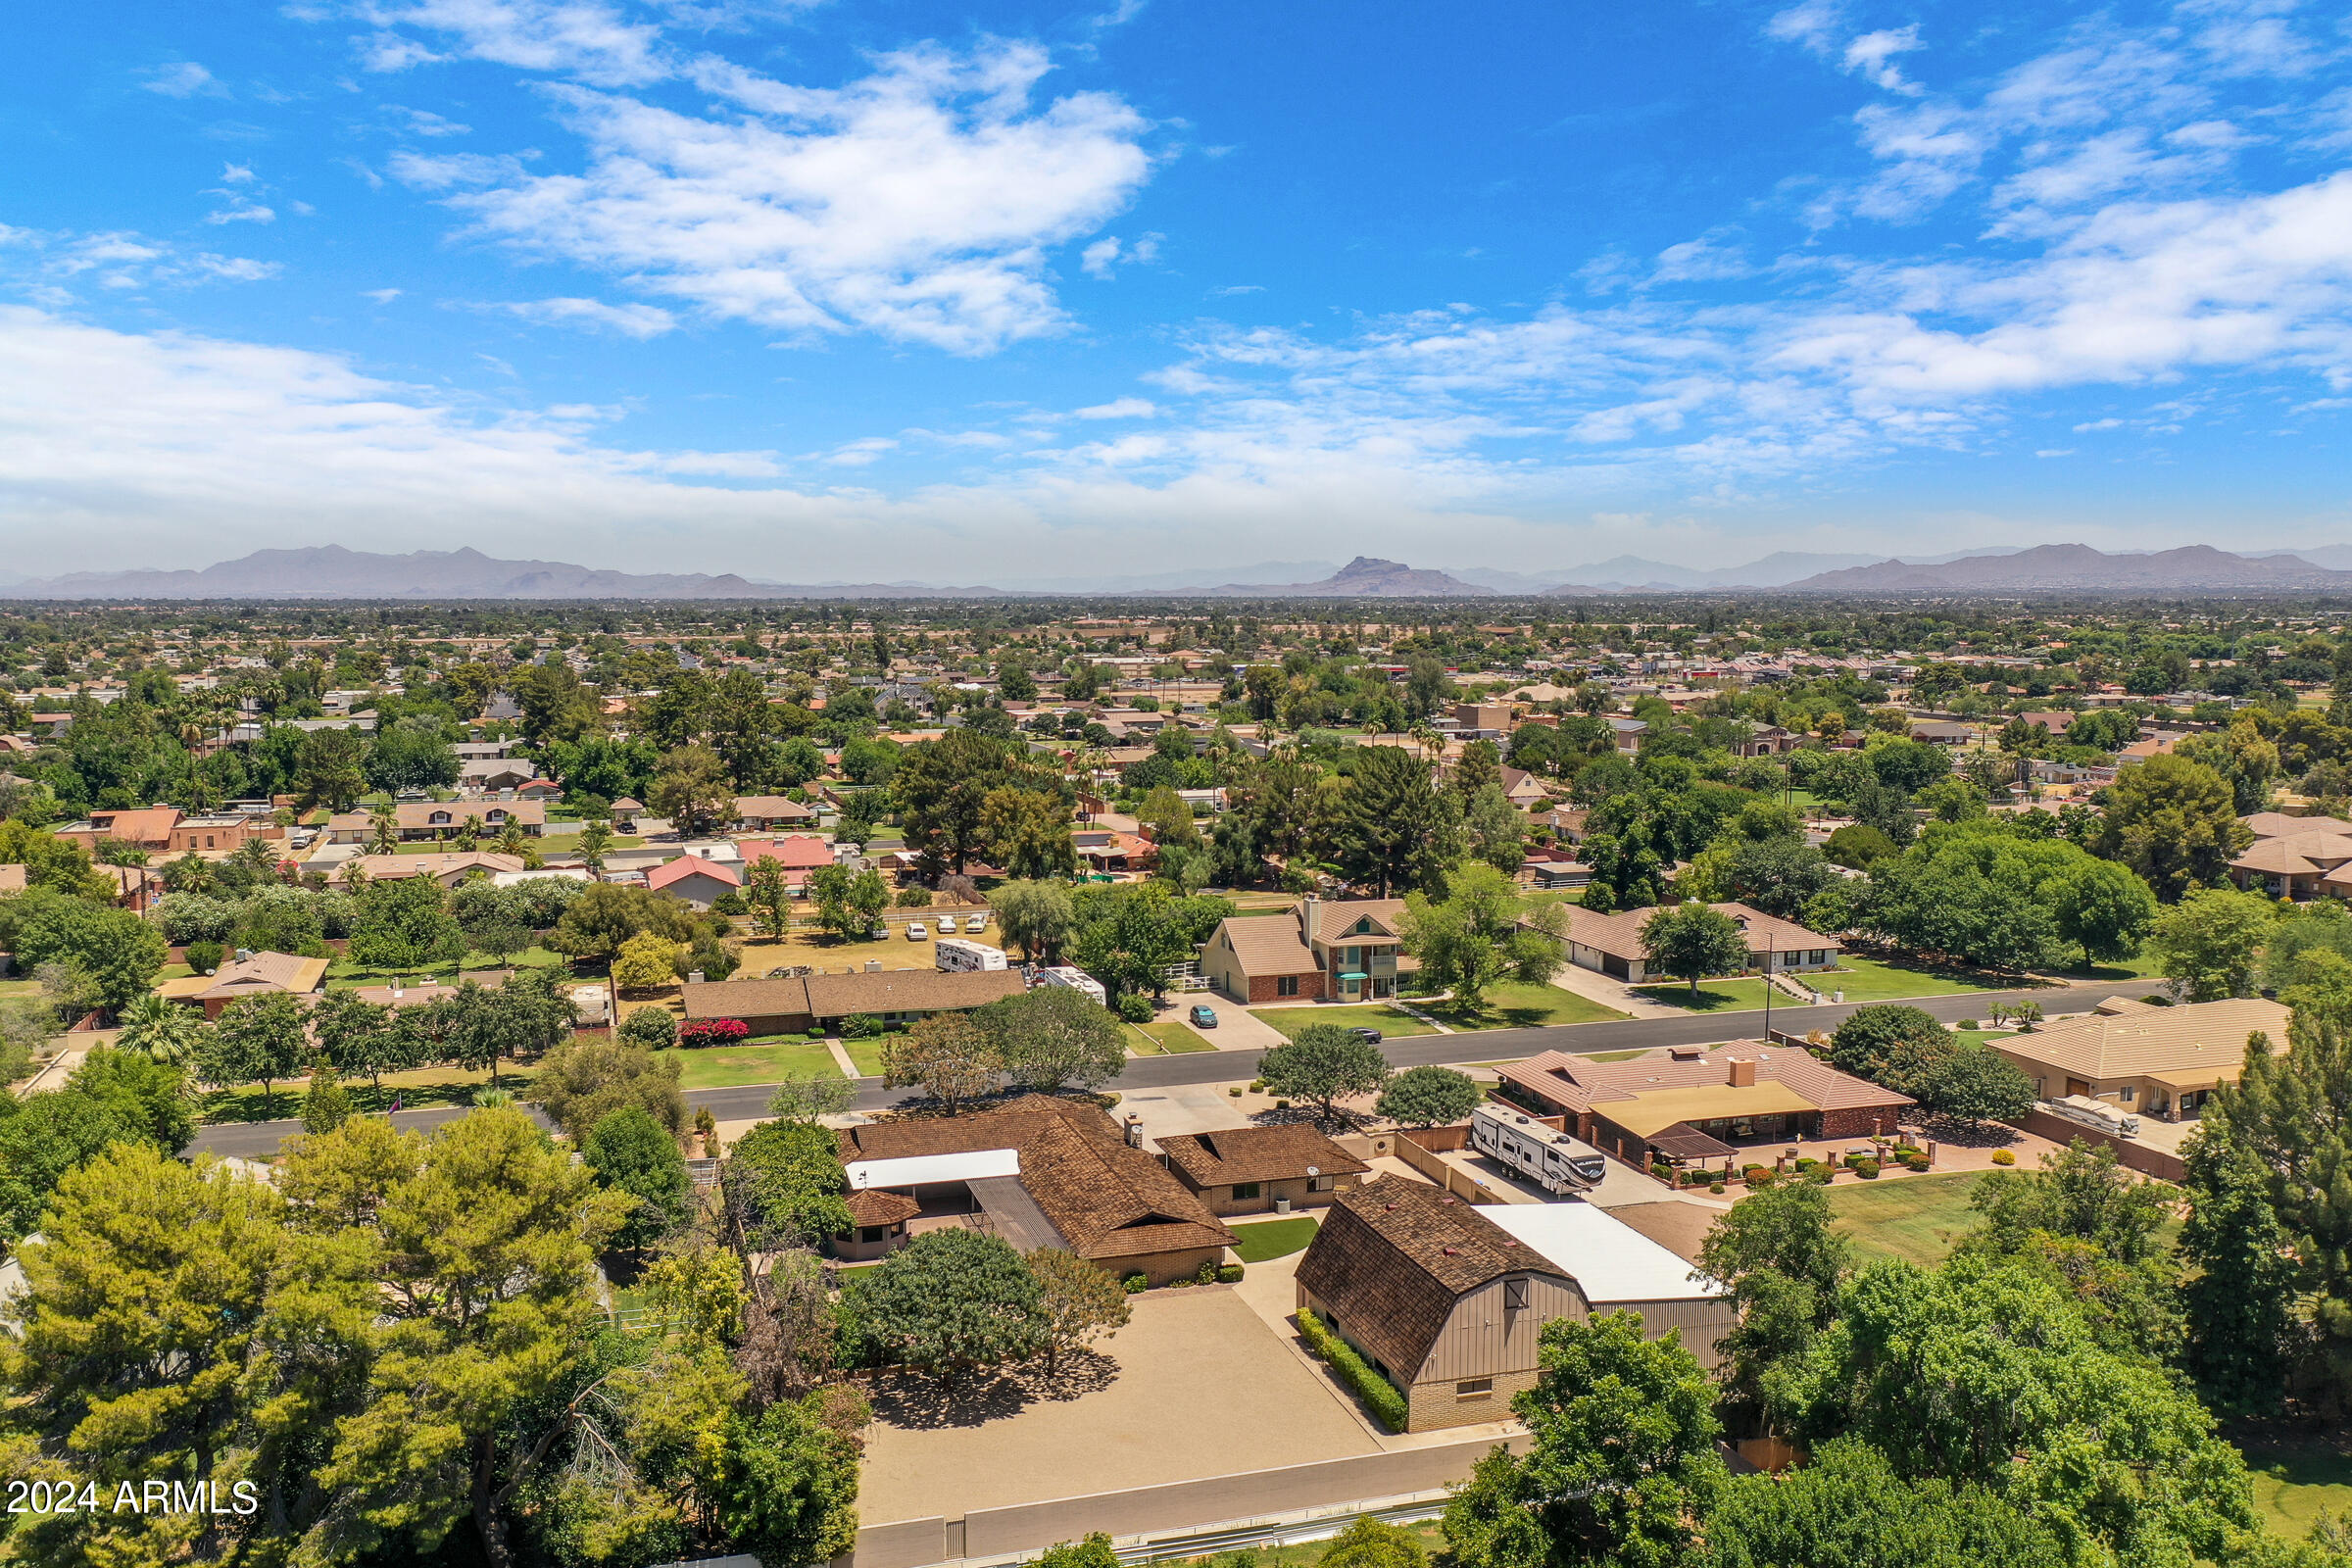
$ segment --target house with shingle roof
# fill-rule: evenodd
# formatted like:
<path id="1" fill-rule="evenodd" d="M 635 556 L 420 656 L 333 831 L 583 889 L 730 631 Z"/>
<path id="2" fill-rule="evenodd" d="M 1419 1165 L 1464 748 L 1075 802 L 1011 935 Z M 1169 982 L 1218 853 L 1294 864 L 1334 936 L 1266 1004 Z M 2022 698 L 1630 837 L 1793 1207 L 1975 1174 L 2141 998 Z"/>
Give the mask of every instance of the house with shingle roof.
<path id="1" fill-rule="evenodd" d="M 1026 983 L 1018 969 L 965 972 L 931 969 L 900 969 L 800 977 L 738 978 L 686 985 L 682 996 L 687 1020 L 733 1018 L 746 1022 L 754 1035 L 805 1032 L 815 1027 L 837 1027 L 842 1020 L 862 1014 L 889 1024 L 906 1024 L 935 1012 L 965 1011 L 1023 992 Z"/>
<path id="2" fill-rule="evenodd" d="M 865 1192 L 894 1192 L 915 1201 L 919 1215 L 949 1215 L 1002 1236 L 1023 1253 L 1047 1247 L 1067 1250 L 1119 1277 L 1142 1274 L 1154 1286 L 1192 1277 L 1220 1262 L 1235 1237 L 1210 1210 L 1105 1112 L 1088 1102 L 1029 1094 L 998 1107 L 952 1117 L 892 1119 L 846 1128 L 837 1135 L 854 1206 Z"/>
<path id="3" fill-rule="evenodd" d="M 1497 1066 L 1502 1097 L 1540 1115 L 1565 1117 L 1564 1130 L 1622 1160 L 1643 1167 L 1661 1159 L 1673 1163 L 1729 1157 L 1739 1146 L 1892 1134 L 1912 1100 L 1869 1081 L 1838 1071 L 1802 1050 L 1746 1040 L 1724 1045 L 1666 1047 L 1614 1062 L 1553 1052 Z"/>
<path id="4" fill-rule="evenodd" d="M 1657 910 L 1644 908 L 1599 913 L 1576 905 L 1566 905 L 1566 957 L 1577 964 L 1639 986 L 1651 980 L 1641 932 Z M 1735 901 L 1709 906 L 1734 920 L 1748 937 L 1748 971 L 1761 971 L 1768 962 L 1774 974 L 1835 968 L 1841 956 L 1841 943 L 1835 937 L 1824 935 Z"/>
<path id="5" fill-rule="evenodd" d="M 1202 948 L 1201 968 L 1212 989 L 1241 1003 L 1374 1000 L 1395 995 L 1398 974 L 1412 970 L 1415 961 L 1403 956 L 1399 919 L 1405 906 L 1401 899 L 1330 902 L 1309 896 L 1284 914 L 1228 917 Z"/>
<path id="6" fill-rule="evenodd" d="M 1542 1329 L 1556 1318 L 1583 1320 L 1628 1308 L 1641 1314 L 1645 1338 L 1658 1339 L 1673 1331 L 1704 1366 L 1717 1364 L 1716 1344 L 1737 1324 L 1737 1312 L 1723 1286 L 1697 1274 L 1684 1258 L 1586 1201 L 1474 1206 L 1433 1185 L 1387 1174 L 1340 1195 L 1298 1266 L 1298 1306 L 1311 1312 L 1406 1396 L 1409 1432 L 1509 1419 L 1511 1397 L 1536 1384 Z"/>
<path id="7" fill-rule="evenodd" d="M 1292 1208 L 1322 1207 L 1334 1201 L 1338 1194 L 1354 1186 L 1371 1168 L 1310 1125 L 1293 1124 L 1248 1127 L 1164 1136 L 1156 1140 L 1168 1168 L 1217 1215 L 1268 1212 L 1285 1202 Z"/>

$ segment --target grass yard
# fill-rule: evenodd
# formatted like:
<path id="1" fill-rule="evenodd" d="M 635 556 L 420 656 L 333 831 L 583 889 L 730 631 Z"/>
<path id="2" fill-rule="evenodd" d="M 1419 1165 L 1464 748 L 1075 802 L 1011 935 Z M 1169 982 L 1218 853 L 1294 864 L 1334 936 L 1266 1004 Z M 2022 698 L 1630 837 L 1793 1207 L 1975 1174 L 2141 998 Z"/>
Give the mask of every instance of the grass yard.
<path id="1" fill-rule="evenodd" d="M 2071 965 L 2055 971 L 2071 979 L 2113 982 L 2135 978 L 2152 978 L 2160 975 L 2159 960 L 2153 956 L 2144 952 L 2121 960 L 2088 965 Z"/>
<path id="2" fill-rule="evenodd" d="M 1981 1045 L 1987 1041 L 2011 1038 L 2014 1032 L 2006 1030 L 1997 1030 L 1978 1029 L 1976 1030 L 1955 1030 L 1954 1034 L 1962 1043 L 1970 1045 Z"/>
<path id="3" fill-rule="evenodd" d="M 1895 1180 L 1834 1186 L 1830 1193 L 1838 1230 L 1852 1236 L 1865 1256 L 1892 1257 L 1923 1265 L 1936 1265 L 1948 1255 L 1961 1238 L 1983 1222 L 1968 1206 L 1969 1195 L 1981 1172 L 1906 1177 Z"/>
<path id="4" fill-rule="evenodd" d="M 452 1068 L 426 1068 L 383 1076 L 380 1095 L 366 1077 L 352 1076 L 342 1080 L 356 1110 L 367 1112 L 386 1110 L 397 1094 L 405 1110 L 438 1105 L 470 1103 L 475 1093 L 491 1085 L 487 1071 L 470 1072 Z M 307 1074 L 275 1081 L 270 1102 L 266 1104 L 261 1085 L 255 1084 L 202 1094 L 197 1102 L 199 1122 L 209 1124 L 253 1122 L 297 1116 L 308 1079 Z M 501 1065 L 498 1085 L 522 1099 L 531 1084 L 534 1070 L 508 1062 Z"/>
<path id="5" fill-rule="evenodd" d="M 2244 1435 L 2236 1439 L 2251 1471 L 2255 1506 L 2272 1531 L 2296 1542 L 2305 1539 L 2317 1515 L 2324 1510 L 2340 1518 L 2352 1509 L 2352 1459 L 2339 1439 L 2324 1433 L 2288 1432 Z"/>
<path id="6" fill-rule="evenodd" d="M 1255 1011 L 1255 1016 L 1294 1041 L 1301 1030 L 1314 1024 L 1331 1024 L 1346 1028 L 1368 1027 L 1377 1029 L 1390 1038 L 1435 1034 L 1433 1027 L 1384 1004 L 1356 1005 L 1332 1004 Z"/>
<path id="7" fill-rule="evenodd" d="M 1507 982 L 1488 987 L 1478 1012 L 1472 1013 L 1453 1001 L 1427 1004 L 1422 1009 L 1450 1029 L 1464 1031 L 1566 1025 L 1625 1018 L 1629 1015 L 1570 991 L 1552 986 Z"/>
<path id="8" fill-rule="evenodd" d="M 1694 1012 L 1762 1009 L 1765 1000 L 1765 987 L 1759 979 L 1703 980 L 1694 993 L 1686 982 L 1670 982 L 1634 988 L 1636 994 L 1651 1002 Z M 1793 1009 L 1803 1005 L 1790 997 L 1782 999 Z"/>
<path id="9" fill-rule="evenodd" d="M 1892 1000 L 1989 991 L 2012 991 L 2021 988 L 2018 977 L 1902 962 L 1848 956 L 1838 970 L 1800 975 L 1798 979 L 1825 993 L 1842 991 L 1847 1003 L 1872 1003 Z"/>
<path id="10" fill-rule="evenodd" d="M 825 1045 L 804 1041 L 721 1048 L 665 1051 L 658 1054 L 662 1058 L 678 1058 L 682 1064 L 681 1087 L 690 1090 L 775 1082 L 786 1076 L 839 1076 L 838 1066 Z"/>
<path id="11" fill-rule="evenodd" d="M 1311 1215 L 1297 1216 L 1253 1223 L 1234 1223 L 1230 1227 L 1236 1235 L 1235 1251 L 1244 1264 L 1265 1262 L 1302 1250 L 1311 1243 L 1319 1227 L 1319 1221 Z"/>
<path id="12" fill-rule="evenodd" d="M 1125 1026 L 1130 1050 L 1137 1055 L 1149 1056 L 1214 1051 L 1215 1047 L 1176 1020 Z"/>
<path id="13" fill-rule="evenodd" d="M 843 1047 L 856 1064 L 861 1077 L 883 1077 L 881 1054 L 886 1037 L 877 1036 L 864 1039 L 843 1040 Z"/>
<path id="14" fill-rule="evenodd" d="M 445 981 L 465 971 L 499 969 L 508 966 L 489 955 L 471 952 L 457 964 L 448 963 L 388 969 L 365 967 L 347 958 L 334 958 L 329 964 L 326 975 L 327 990 L 385 985 L 394 979 L 413 979 L 422 975 Z M 514 967 L 558 967 L 569 963 L 567 956 L 536 945 L 514 956 L 511 961 Z"/>

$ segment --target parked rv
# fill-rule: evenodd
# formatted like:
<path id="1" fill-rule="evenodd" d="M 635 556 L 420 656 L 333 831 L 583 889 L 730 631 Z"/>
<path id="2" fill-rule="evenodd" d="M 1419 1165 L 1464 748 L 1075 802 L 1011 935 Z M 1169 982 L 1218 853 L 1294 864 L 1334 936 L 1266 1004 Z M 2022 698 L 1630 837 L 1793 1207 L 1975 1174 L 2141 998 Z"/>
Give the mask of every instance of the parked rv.
<path id="1" fill-rule="evenodd" d="M 943 936 L 934 944 L 935 965 L 941 971 L 961 972 L 1002 971 L 1008 967 L 1006 955 L 1001 949 L 960 938 Z"/>
<path id="2" fill-rule="evenodd" d="M 1490 1102 L 1477 1105 L 1472 1114 L 1472 1146 L 1545 1191 L 1555 1193 L 1587 1191 L 1600 1184 L 1607 1171 L 1606 1157 L 1596 1149 L 1523 1112 Z"/>

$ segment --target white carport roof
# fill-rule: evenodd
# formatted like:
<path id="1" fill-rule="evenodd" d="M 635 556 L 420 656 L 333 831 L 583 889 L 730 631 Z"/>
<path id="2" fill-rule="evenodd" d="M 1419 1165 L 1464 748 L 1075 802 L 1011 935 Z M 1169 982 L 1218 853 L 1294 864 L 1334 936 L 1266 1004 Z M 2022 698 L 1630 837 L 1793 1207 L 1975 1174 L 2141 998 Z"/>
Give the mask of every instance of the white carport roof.
<path id="1" fill-rule="evenodd" d="M 1729 1293 L 1724 1286 L 1700 1274 L 1680 1255 L 1587 1201 L 1507 1203 L 1481 1206 L 1479 1213 L 1547 1259 L 1561 1272 L 1575 1279 L 1594 1305 L 1617 1302 L 1718 1298 Z"/>
<path id="2" fill-rule="evenodd" d="M 900 1188 L 909 1186 L 1011 1176 L 1019 1174 L 1018 1151 L 1005 1149 L 855 1161 L 845 1167 L 852 1190 Z"/>

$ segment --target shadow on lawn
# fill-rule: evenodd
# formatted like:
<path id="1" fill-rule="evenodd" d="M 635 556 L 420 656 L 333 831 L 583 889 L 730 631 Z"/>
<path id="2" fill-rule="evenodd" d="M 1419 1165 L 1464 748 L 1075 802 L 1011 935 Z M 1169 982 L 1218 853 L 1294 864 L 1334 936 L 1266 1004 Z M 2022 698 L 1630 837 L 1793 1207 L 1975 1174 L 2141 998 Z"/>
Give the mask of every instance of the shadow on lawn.
<path id="1" fill-rule="evenodd" d="M 907 1430 L 977 1426 L 1017 1415 L 1033 1401 L 1076 1399 L 1108 1387 L 1119 1376 L 1119 1364 L 1110 1354 L 1090 1348 L 1062 1354 L 1057 1372 L 1050 1375 L 1043 1360 L 948 1381 L 905 1368 L 877 1372 L 870 1387 L 872 1407 L 877 1420 Z"/>

